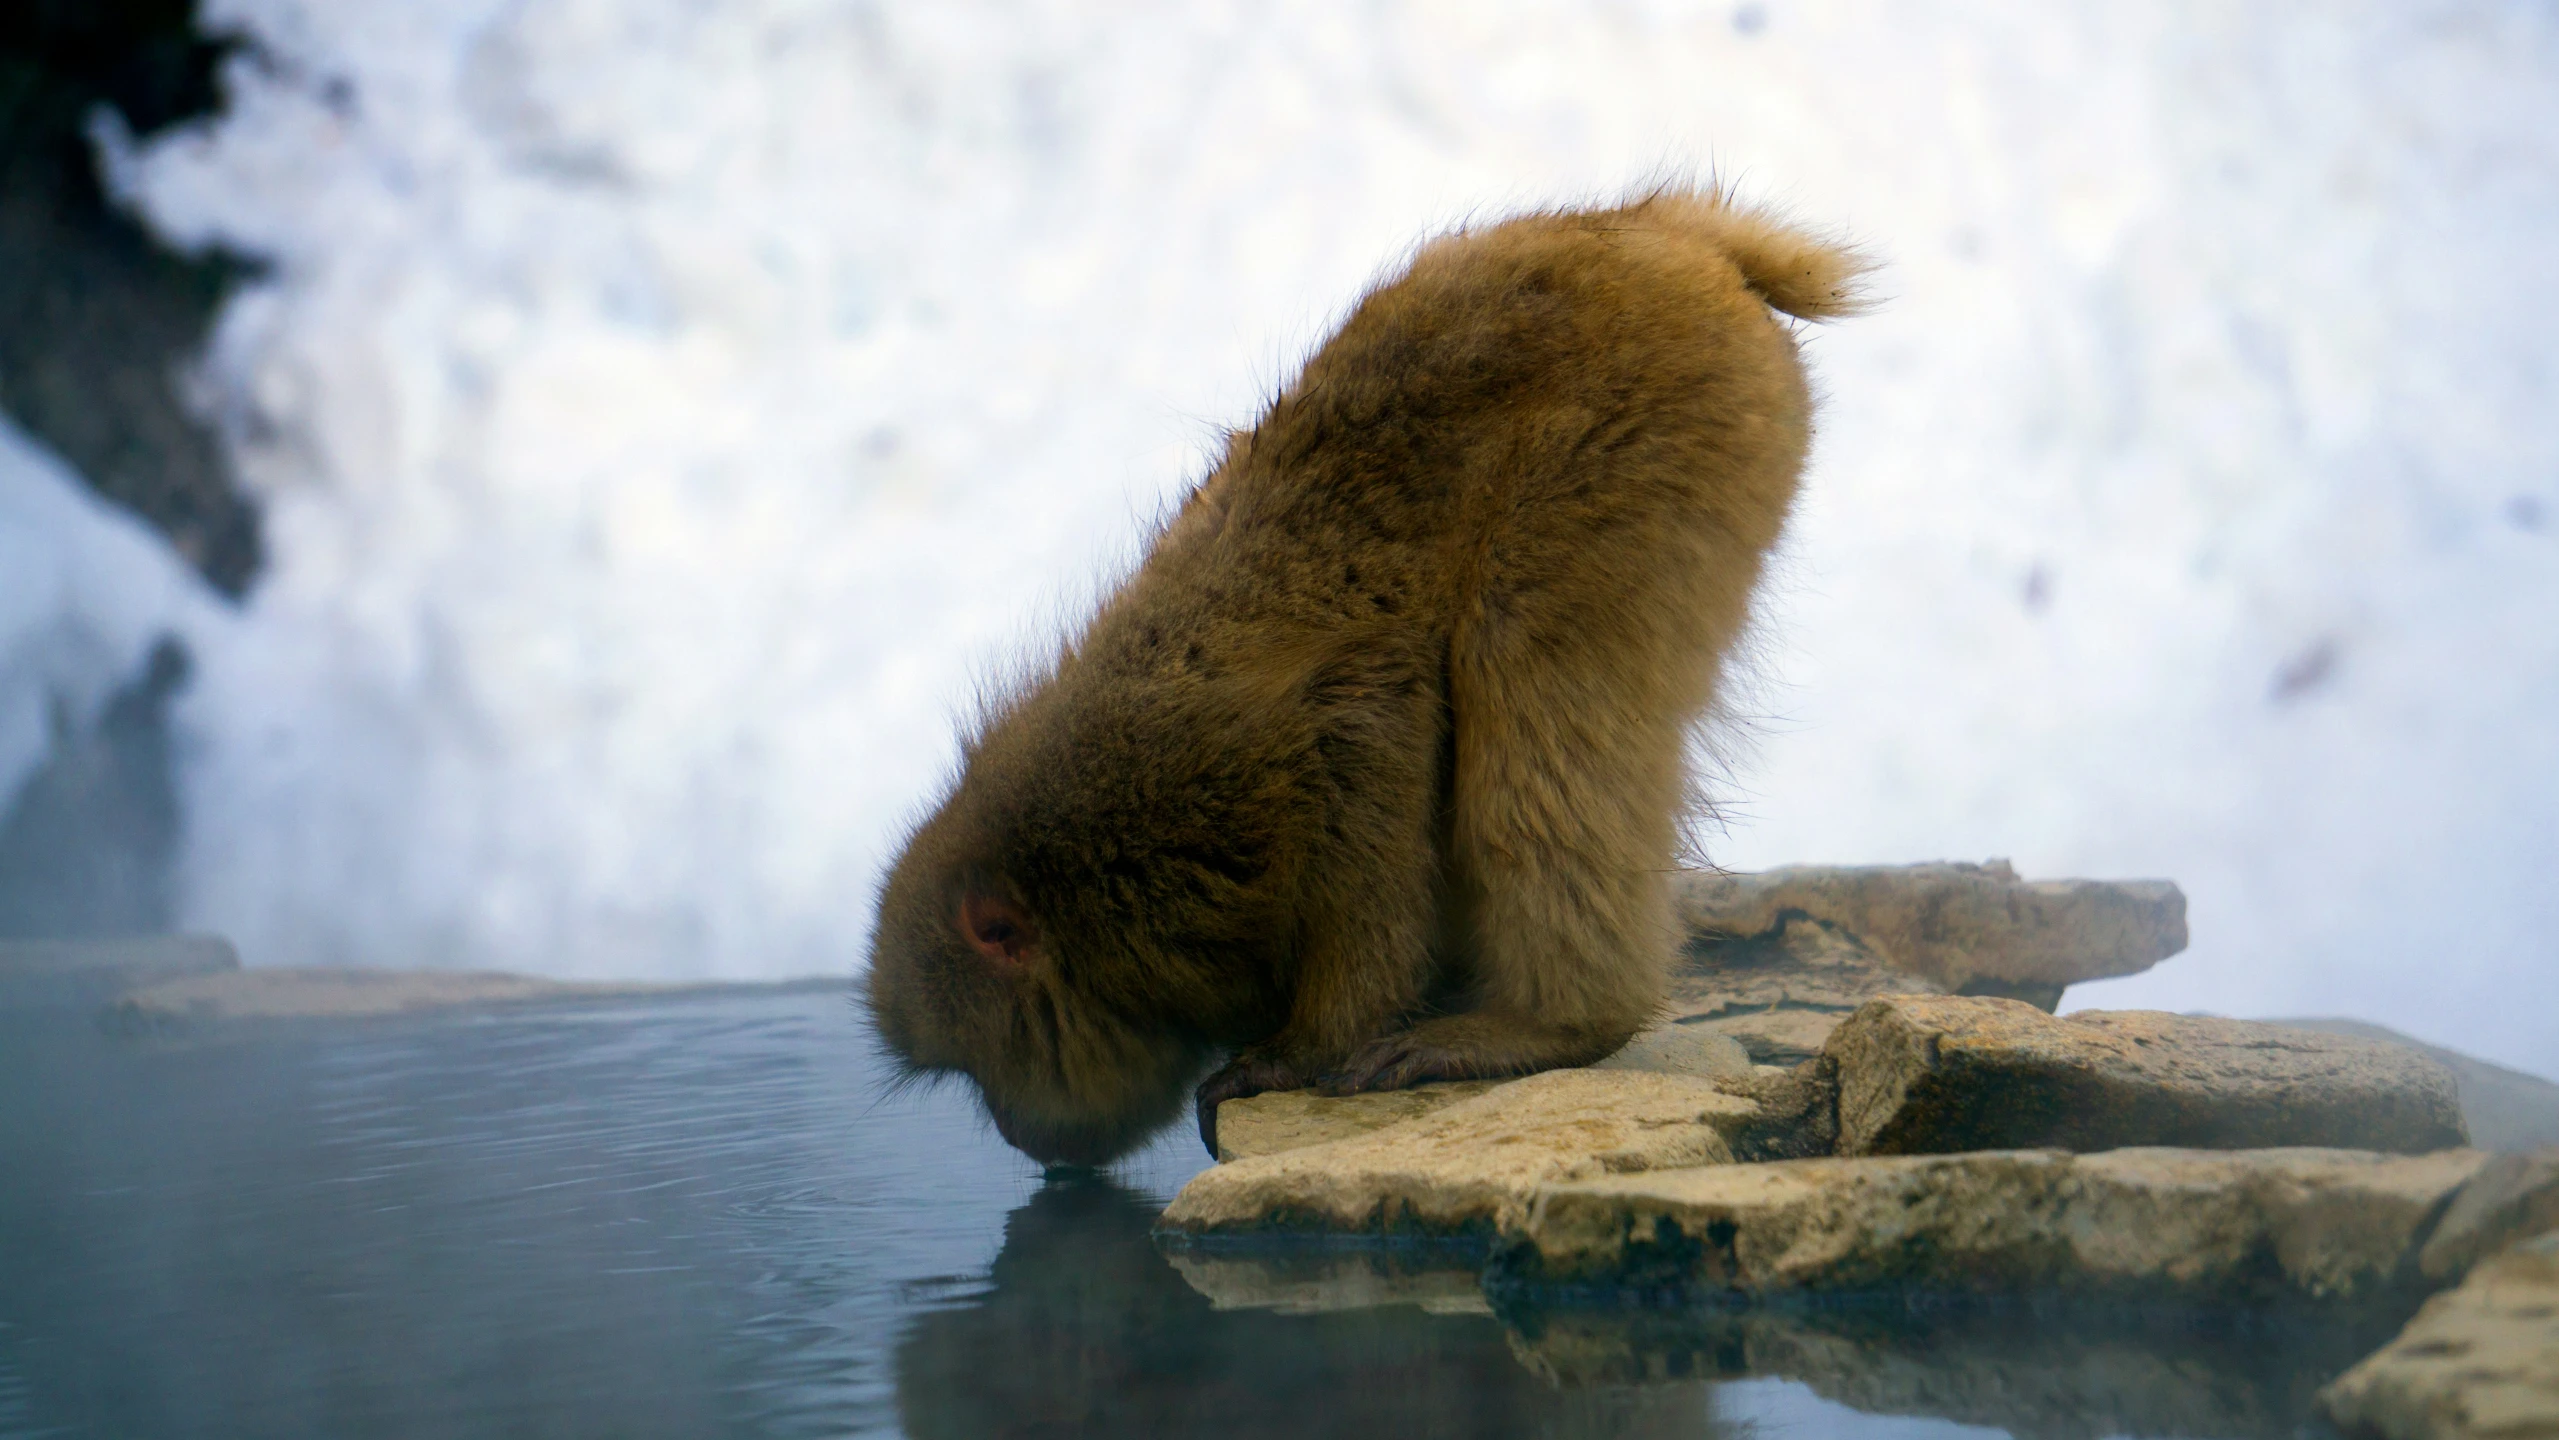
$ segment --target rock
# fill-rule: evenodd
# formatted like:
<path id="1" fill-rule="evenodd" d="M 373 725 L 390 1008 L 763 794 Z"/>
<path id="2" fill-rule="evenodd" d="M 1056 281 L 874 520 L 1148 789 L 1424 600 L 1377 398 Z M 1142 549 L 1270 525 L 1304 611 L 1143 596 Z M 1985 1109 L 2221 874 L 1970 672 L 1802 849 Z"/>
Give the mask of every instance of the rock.
<path id="1" fill-rule="evenodd" d="M 2183 898 L 2168 882 L 2019 881 L 2004 864 L 1844 868 L 1797 867 L 1752 875 L 1690 875 L 1674 892 L 1689 941 L 1669 988 L 1671 1011 L 1682 1024 L 1739 1040 L 1755 1063 L 1796 1064 L 1817 1054 L 1837 1024 L 1863 1003 L 1890 995 L 1964 993 L 2021 999 L 2050 1012 L 2071 982 L 2138 972 L 2184 946 Z"/>
<path id="2" fill-rule="evenodd" d="M 240 963 L 231 944 L 216 936 L 165 935 L 100 939 L 0 941 L 0 1009 L 95 1005 L 126 990 L 171 980 L 240 971 Z"/>
<path id="3" fill-rule="evenodd" d="M 1764 934 L 1728 935 L 1713 931 L 1692 931 L 1670 981 L 1671 1009 L 1678 1018 L 1687 1022 L 1752 1012 L 1780 1010 L 1848 1012 L 1878 995 L 1945 992 L 1927 977 L 1896 969 L 1854 937 L 1828 922 L 1788 914 Z"/>
<path id="4" fill-rule="evenodd" d="M 2420 1153 L 2465 1143 L 2453 1080 L 2440 1065 L 2403 1047 L 2258 1023 L 2152 1012 L 2087 1012 L 2056 1018 L 2022 1002 L 1982 997 L 1908 997 L 1870 1002 L 1834 1033 L 1823 1054 L 1837 1066 L 1841 1155 L 1935 1153 L 2047 1146 L 2090 1152 L 2138 1144 L 2238 1149 L 2305 1144 Z"/>
<path id="5" fill-rule="evenodd" d="M 1684 1022 L 1684 1028 L 1702 1029 L 1728 1037 L 1740 1044 L 1754 1064 L 1789 1066 L 1819 1055 L 1830 1035 L 1852 1010 L 1790 1008 L 1720 1013 L 1712 1017 Z M 1908 987 L 1876 994 L 1906 993 Z"/>
<path id="6" fill-rule="evenodd" d="M 1692 1027 L 1675 1025 L 1662 1026 L 1640 1033 L 1618 1051 L 1591 1068 L 1607 1070 L 1629 1070 L 1710 1078 L 1749 1074 L 1754 1061 L 1745 1048 L 1731 1037 Z"/>
<path id="7" fill-rule="evenodd" d="M 1160 1224 L 1169 1237 L 1304 1231 L 1418 1235 L 1489 1234 L 1503 1219 L 1523 1217 L 1539 1186 L 1559 1179 L 1728 1161 L 1733 1153 L 1727 1134 L 1747 1127 L 1758 1107 L 1695 1077 L 1577 1068 L 1534 1075 L 1363 1135 L 1219 1164 L 1190 1181 L 1164 1211 Z"/>
<path id="8" fill-rule="evenodd" d="M 2559 1145 L 2559 1084 L 2439 1046 L 2430 1045 L 2376 1024 L 2337 1018 L 2279 1019 L 2268 1023 L 2395 1043 L 2425 1054 L 2447 1068 L 2455 1078 L 2465 1121 L 2474 1147 L 2499 1151 L 2520 1151 Z"/>
<path id="9" fill-rule="evenodd" d="M 1771 936 L 1796 914 L 1834 928 L 1890 970 L 1921 978 L 1950 993 L 1983 984 L 2005 993 L 2138 973 L 2187 945 L 2184 897 L 2168 881 L 2020 881 L 2005 860 L 1986 865 L 1934 864 L 1894 867 L 1790 867 L 1757 874 L 1685 876 L 1675 892 L 1679 915 L 1693 934 L 1733 937 Z"/>
<path id="10" fill-rule="evenodd" d="M 2559 1233 L 2549 1233 L 2523 1242 L 2479 1264 L 2457 1289 L 2430 1298 L 2397 1338 L 2349 1370 L 2320 1394 L 2321 1409 L 2346 1434 L 2394 1440 L 2477 1440 L 2559 1436 Z"/>
<path id="11" fill-rule="evenodd" d="M 1405 1090 L 1332 1097 L 1309 1090 L 1271 1092 L 1222 1103 L 1218 1113 L 1218 1160 L 1231 1161 L 1345 1139 L 1424 1115 L 1510 1082 L 1483 1080 L 1426 1085 Z M 1730 1038 L 1677 1026 L 1662 1026 L 1639 1034 L 1593 1069 L 1629 1070 L 1710 1078 L 1748 1074 L 1752 1067 L 1748 1054 Z"/>
<path id="12" fill-rule="evenodd" d="M 110 1031 L 135 1034 L 171 1033 L 206 1025 L 237 1022 L 369 1018 L 457 1008 L 619 998 L 729 989 L 734 986 L 651 982 L 573 982 L 494 972 L 255 968 L 203 974 L 146 986 L 116 999 L 100 1018 Z"/>
<path id="13" fill-rule="evenodd" d="M 1217 1112 L 1218 1159 L 1222 1162 L 1271 1154 L 1341 1140 L 1429 1114 L 1458 1101 L 1481 1095 L 1506 1081 L 1480 1080 L 1425 1085 L 1408 1089 L 1329 1097 L 1310 1090 L 1276 1091 L 1223 1102 Z"/>
<path id="14" fill-rule="evenodd" d="M 1790 1068 L 1760 1065 L 1747 1074 L 1717 1080 L 1719 1090 L 1753 1101 L 1759 1113 L 1730 1135 L 1736 1161 L 1747 1162 L 1827 1156 L 1835 1150 L 1837 1134 L 1837 1083 L 1835 1069 L 1829 1061 L 1818 1058 Z"/>
<path id="15" fill-rule="evenodd" d="M 2421 1270 L 2431 1281 L 2446 1282 L 2458 1279 L 2483 1257 L 2502 1250 L 2515 1241 L 2559 1230 L 2559 1147 L 2526 1154 L 2501 1154 L 2484 1166 L 2455 1196 L 2420 1255 Z"/>
<path id="16" fill-rule="evenodd" d="M 2260 1299 L 2288 1294 L 2335 1301 L 2401 1293 L 2413 1283 L 2413 1249 L 2435 1207 L 2485 1162 L 2482 1152 L 2450 1151 L 2412 1158 L 2316 1148 L 2241 1152 L 2135 1148 L 2082 1156 L 2047 1150 L 1709 1166 L 1551 1183 L 1501 1228 L 1494 1273 L 1505 1283 L 1709 1296 L 1907 1287 Z"/>

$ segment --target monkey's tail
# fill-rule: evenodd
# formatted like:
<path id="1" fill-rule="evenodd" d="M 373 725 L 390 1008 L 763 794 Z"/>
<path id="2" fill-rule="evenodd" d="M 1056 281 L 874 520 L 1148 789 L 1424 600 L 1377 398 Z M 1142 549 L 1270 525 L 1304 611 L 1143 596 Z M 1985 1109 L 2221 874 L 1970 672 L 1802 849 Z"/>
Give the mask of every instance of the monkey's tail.
<path id="1" fill-rule="evenodd" d="M 1747 285 L 1773 308 L 1801 319 L 1818 320 L 1855 315 L 1873 303 L 1859 282 L 1876 263 L 1854 247 L 1810 236 L 1765 212 L 1734 205 L 1712 188 L 1697 191 L 1670 189 L 1655 192 L 1632 208 L 1656 213 L 1671 224 L 1706 233 L 1741 272 Z"/>

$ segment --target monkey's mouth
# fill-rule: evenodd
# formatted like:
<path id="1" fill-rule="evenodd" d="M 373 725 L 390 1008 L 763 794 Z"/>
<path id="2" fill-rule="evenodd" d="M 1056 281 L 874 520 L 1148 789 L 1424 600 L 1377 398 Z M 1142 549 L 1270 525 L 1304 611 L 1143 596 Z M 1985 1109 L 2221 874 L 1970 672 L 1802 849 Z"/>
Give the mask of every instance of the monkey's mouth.
<path id="1" fill-rule="evenodd" d="M 986 1107 L 1002 1139 L 1046 1168 L 1099 1168 L 1118 1158 L 1130 1147 L 1128 1138 L 1105 1127 L 1071 1125 L 1051 1126 L 1026 1121 L 989 1101 Z"/>

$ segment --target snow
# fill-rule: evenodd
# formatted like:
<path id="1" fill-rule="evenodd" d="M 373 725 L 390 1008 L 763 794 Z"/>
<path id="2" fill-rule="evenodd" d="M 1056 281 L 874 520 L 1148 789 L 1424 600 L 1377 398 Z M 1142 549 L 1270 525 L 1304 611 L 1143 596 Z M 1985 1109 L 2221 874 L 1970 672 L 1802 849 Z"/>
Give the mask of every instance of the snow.
<path id="1" fill-rule="evenodd" d="M 140 672 L 155 643 L 165 637 L 218 646 L 223 621 L 210 592 L 145 524 L 98 499 L 63 462 L 6 419 L 0 417 L 0 815 L 6 811 L 52 748 L 57 732 L 81 733 L 93 724 L 115 692 Z"/>
<path id="2" fill-rule="evenodd" d="M 567 975 L 766 975 L 856 967 L 878 866 L 944 774 L 965 697 L 1126 564 L 1139 530 L 1379 268 L 1434 228 L 1699 165 L 1887 258 L 1884 310 L 1807 336 L 1827 403 L 1808 493 L 1767 612 L 1724 864 L 2010 856 L 2026 874 L 2173 875 L 2192 896 L 2193 950 L 2142 978 L 2074 990 L 2073 1003 L 2361 1016 L 2559 1075 L 2559 408 L 2551 404 L 2559 297 L 2559 18 L 2534 3 L 2251 7 L 1993 1 L 1945 6 L 1437 3 L 812 3 L 808 0 L 212 0 L 264 56 L 234 66 L 228 117 L 114 156 L 117 183 L 175 241 L 241 245 L 278 261 L 225 315 L 203 377 L 268 522 L 273 561 L 230 645 L 189 693 L 187 911 L 261 961 L 493 965 Z"/>

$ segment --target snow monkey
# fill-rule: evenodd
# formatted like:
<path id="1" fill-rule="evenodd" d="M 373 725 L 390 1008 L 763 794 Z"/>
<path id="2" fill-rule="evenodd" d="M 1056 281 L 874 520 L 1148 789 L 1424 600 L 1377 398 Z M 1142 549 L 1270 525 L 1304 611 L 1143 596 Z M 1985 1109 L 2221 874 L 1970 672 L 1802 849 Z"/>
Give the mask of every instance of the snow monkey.
<path id="1" fill-rule="evenodd" d="M 882 889 L 865 993 L 877 1030 L 906 1073 L 970 1076 L 1003 1138 L 1045 1165 L 1106 1164 L 1173 1119 L 1191 1088 L 1211 1153 L 1220 1101 L 1306 1085 L 1336 1094 L 1589 1064 L 1622 1046 L 1661 1006 L 1675 943 L 1666 890 L 1687 795 L 1686 748 L 1798 487 L 1811 403 L 1787 315 L 1814 319 L 1852 312 L 1861 260 L 1706 191 L 1660 190 L 1615 208 L 1532 214 L 1436 239 L 1364 299 L 1153 536 L 1141 563 L 1038 678 L 997 701 L 964 743 L 962 772 L 907 842 Z"/>

